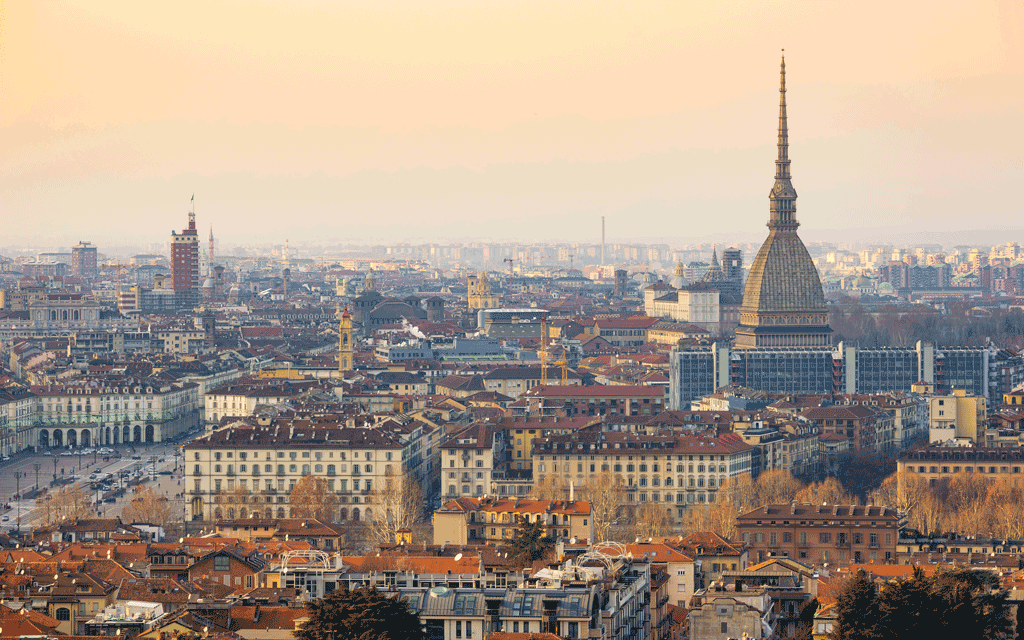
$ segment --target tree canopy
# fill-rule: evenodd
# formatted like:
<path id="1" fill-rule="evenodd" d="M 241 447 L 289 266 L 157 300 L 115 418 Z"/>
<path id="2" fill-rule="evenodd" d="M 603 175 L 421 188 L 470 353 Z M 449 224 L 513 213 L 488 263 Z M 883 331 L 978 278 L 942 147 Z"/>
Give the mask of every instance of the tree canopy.
<path id="1" fill-rule="evenodd" d="M 833 636 L 837 640 L 901 640 L 905 638 L 918 637 L 934 640 L 952 640 L 969 637 L 1001 640 L 1012 637 L 1007 591 L 1002 590 L 998 576 L 986 571 L 959 569 L 938 572 L 928 577 L 920 568 L 915 568 L 912 577 L 891 581 L 878 589 L 862 570 L 852 577 L 839 593 L 836 601 L 837 627 Z"/>
<path id="2" fill-rule="evenodd" d="M 509 563 L 514 566 L 526 566 L 535 560 L 542 559 L 554 547 L 554 540 L 548 537 L 542 523 L 537 521 L 529 522 L 521 516 L 517 516 L 517 529 L 513 538 L 509 544 Z"/>
<path id="3" fill-rule="evenodd" d="M 371 586 L 365 586 L 354 590 L 340 589 L 323 598 L 310 601 L 306 606 L 310 618 L 300 630 L 293 633 L 297 640 L 425 640 L 426 636 L 418 615 L 409 609 L 407 601 L 384 595 Z"/>

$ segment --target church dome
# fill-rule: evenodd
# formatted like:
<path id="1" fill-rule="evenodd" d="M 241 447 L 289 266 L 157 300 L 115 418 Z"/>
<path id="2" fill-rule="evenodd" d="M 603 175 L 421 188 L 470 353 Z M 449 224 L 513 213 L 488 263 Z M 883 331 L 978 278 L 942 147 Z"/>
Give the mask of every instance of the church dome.
<path id="1" fill-rule="evenodd" d="M 681 289 L 688 285 L 689 283 L 684 275 L 684 266 L 680 261 L 675 268 L 675 274 L 669 283 L 674 289 Z"/>
<path id="2" fill-rule="evenodd" d="M 717 256 L 717 249 L 713 249 L 712 263 L 708 270 L 701 279 L 702 282 L 714 285 L 723 282 L 727 279 L 721 266 Z"/>
<path id="3" fill-rule="evenodd" d="M 801 239 L 795 232 L 772 230 L 759 251 L 751 267 L 743 296 L 743 310 L 754 312 L 791 312 L 826 311 L 826 304 L 817 270 Z"/>

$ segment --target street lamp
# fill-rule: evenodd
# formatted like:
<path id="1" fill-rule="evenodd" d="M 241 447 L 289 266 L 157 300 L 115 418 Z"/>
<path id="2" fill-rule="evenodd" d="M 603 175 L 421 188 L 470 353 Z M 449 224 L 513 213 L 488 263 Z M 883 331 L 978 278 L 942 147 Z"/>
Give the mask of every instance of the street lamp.
<path id="1" fill-rule="evenodd" d="M 37 492 L 39 488 L 39 472 L 41 468 L 41 463 L 37 462 L 32 465 L 35 472 L 35 485 Z"/>
<path id="2" fill-rule="evenodd" d="M 57 479 L 57 470 L 58 460 L 56 456 L 54 456 L 53 461 L 53 465 L 54 467 L 53 478 L 55 482 Z"/>
<path id="3" fill-rule="evenodd" d="M 24 475 L 23 472 L 17 471 L 15 473 L 17 489 L 17 495 L 18 513 L 16 521 L 16 525 L 18 534 L 20 535 L 20 515 L 21 505 L 20 482 L 20 478 Z"/>

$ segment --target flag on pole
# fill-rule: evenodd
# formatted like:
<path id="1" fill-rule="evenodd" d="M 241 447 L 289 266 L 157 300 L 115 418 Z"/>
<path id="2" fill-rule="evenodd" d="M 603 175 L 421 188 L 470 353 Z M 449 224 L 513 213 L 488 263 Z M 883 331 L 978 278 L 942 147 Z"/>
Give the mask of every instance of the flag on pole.
<path id="1" fill-rule="evenodd" d="M 194 195 L 193 193 L 191 200 L 193 203 L 194 201 Z"/>

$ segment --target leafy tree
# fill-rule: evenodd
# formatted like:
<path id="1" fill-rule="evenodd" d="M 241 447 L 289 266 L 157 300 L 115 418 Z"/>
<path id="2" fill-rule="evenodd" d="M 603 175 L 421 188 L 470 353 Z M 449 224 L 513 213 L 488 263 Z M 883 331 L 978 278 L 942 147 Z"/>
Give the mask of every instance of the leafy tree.
<path id="1" fill-rule="evenodd" d="M 862 570 L 844 585 L 837 597 L 836 610 L 838 617 L 834 639 L 839 640 L 900 640 L 919 637 L 931 640 L 958 640 L 962 638 L 983 638 L 987 640 L 1007 640 L 1013 636 L 1006 591 L 1002 590 L 999 577 L 990 572 L 965 569 L 938 572 L 929 578 L 919 568 L 915 567 L 912 577 L 889 582 L 879 591 Z"/>
<path id="2" fill-rule="evenodd" d="M 814 617 L 819 607 L 818 599 L 814 598 L 801 605 L 799 612 L 799 616 L 794 634 L 794 640 L 813 640 L 813 629 Z"/>
<path id="3" fill-rule="evenodd" d="M 991 572 L 965 569 L 937 572 L 932 579 L 932 591 L 938 601 L 935 611 L 936 634 L 930 637 L 940 640 L 972 637 L 996 640 L 1012 637 L 1012 627 L 1009 617 L 1008 593 L 1002 589 L 999 577 Z"/>
<path id="4" fill-rule="evenodd" d="M 554 547 L 554 540 L 547 536 L 542 522 L 534 521 L 530 522 L 521 516 L 517 516 L 517 529 L 514 536 L 509 545 L 509 561 L 512 566 L 525 566 L 536 560 L 544 558 Z"/>
<path id="5" fill-rule="evenodd" d="M 323 598 L 310 601 L 305 605 L 310 616 L 301 630 L 294 632 L 295 639 L 301 640 L 426 640 L 426 635 L 417 614 L 410 610 L 407 601 L 381 594 L 372 586 L 366 586 L 350 591 L 344 588 L 330 594 Z"/>
<path id="6" fill-rule="evenodd" d="M 931 588 L 933 582 L 926 577 L 920 567 L 915 566 L 911 577 L 907 579 L 897 579 L 886 585 L 879 597 L 879 610 L 885 625 L 886 637 L 893 639 L 915 637 L 934 637 L 936 618 L 934 614 L 936 600 Z"/>
<path id="7" fill-rule="evenodd" d="M 878 593 L 874 584 L 862 569 L 846 583 L 838 595 L 835 607 L 837 615 L 837 628 L 834 633 L 834 640 L 871 640 L 883 638 Z"/>

